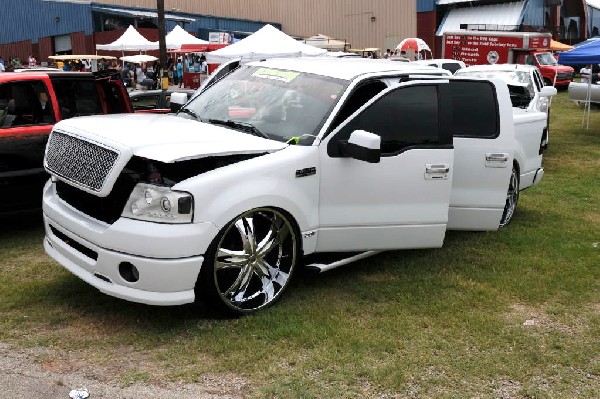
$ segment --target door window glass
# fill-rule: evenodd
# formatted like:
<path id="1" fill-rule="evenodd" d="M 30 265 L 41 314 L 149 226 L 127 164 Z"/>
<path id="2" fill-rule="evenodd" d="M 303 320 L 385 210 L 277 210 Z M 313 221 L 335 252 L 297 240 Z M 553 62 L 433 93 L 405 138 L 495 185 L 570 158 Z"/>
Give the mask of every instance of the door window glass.
<path id="1" fill-rule="evenodd" d="M 442 68 L 449 71 L 454 74 L 457 70 L 461 69 L 461 68 L 460 64 L 456 63 L 443 63 L 442 66 Z"/>
<path id="2" fill-rule="evenodd" d="M 372 104 L 343 127 L 329 145 L 329 153 L 333 156 L 340 156 L 337 146 L 338 140 L 347 140 L 352 132 L 356 130 L 364 130 L 379 135 L 381 139 L 382 156 L 394 155 L 411 146 L 428 146 L 442 144 L 440 139 L 438 121 L 438 102 L 437 85 L 425 85 L 402 88 L 389 92 Z"/>
<path id="3" fill-rule="evenodd" d="M 134 110 L 148 110 L 155 109 L 158 104 L 159 95 L 158 94 L 154 95 L 142 95 L 134 97 L 131 97 L 131 100 Z"/>
<path id="4" fill-rule="evenodd" d="M 454 80 L 450 82 L 452 109 L 452 122 L 450 126 L 454 136 L 462 137 L 485 138 L 494 138 L 498 136 L 499 132 L 498 110 L 497 105 L 495 91 L 491 83 L 483 81 L 464 81 Z"/>
<path id="5" fill-rule="evenodd" d="M 76 116 L 83 116 L 103 113 L 98 92 L 96 88 L 96 83 L 92 80 L 55 79 L 53 83 L 58 103 L 60 108 L 61 118 L 64 119 Z"/>
<path id="6" fill-rule="evenodd" d="M 7 128 L 20 126 L 33 125 L 53 124 L 55 122 L 51 104 L 44 82 L 33 80 L 26 81 L 9 83 L 0 86 L 0 128 Z"/>

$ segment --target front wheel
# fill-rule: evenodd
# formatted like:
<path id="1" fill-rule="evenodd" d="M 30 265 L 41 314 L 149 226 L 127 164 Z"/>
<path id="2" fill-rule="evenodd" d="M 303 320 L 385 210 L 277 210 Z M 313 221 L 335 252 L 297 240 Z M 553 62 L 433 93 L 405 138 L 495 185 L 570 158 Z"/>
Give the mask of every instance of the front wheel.
<path id="1" fill-rule="evenodd" d="M 208 249 L 197 286 L 200 290 L 197 294 L 202 295 L 221 311 L 237 314 L 251 313 L 271 305 L 278 300 L 289 283 L 298 262 L 298 236 L 294 225 L 287 216 L 280 211 L 269 208 L 257 208 L 241 214 L 224 227 Z"/>
<path id="2" fill-rule="evenodd" d="M 519 174 L 517 168 L 513 166 L 512 172 L 510 177 L 509 184 L 506 197 L 506 201 L 502 217 L 500 223 L 499 227 L 504 227 L 509 223 L 512 218 L 517 207 L 519 196 Z"/>

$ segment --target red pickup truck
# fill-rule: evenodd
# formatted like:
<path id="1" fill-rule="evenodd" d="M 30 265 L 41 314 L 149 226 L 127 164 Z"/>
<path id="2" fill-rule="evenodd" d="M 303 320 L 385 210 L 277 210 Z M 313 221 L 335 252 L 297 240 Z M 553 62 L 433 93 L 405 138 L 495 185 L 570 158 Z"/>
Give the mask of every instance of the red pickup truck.
<path id="1" fill-rule="evenodd" d="M 0 73 L 0 194 L 0 213 L 36 208 L 41 206 L 41 193 L 44 183 L 49 177 L 43 167 L 43 157 L 48 136 L 54 124 L 60 120 L 79 116 L 133 112 L 131 102 L 119 75 L 114 71 L 105 71 L 96 73 L 64 72 L 58 70 L 54 72 L 37 72 L 33 71 Z"/>

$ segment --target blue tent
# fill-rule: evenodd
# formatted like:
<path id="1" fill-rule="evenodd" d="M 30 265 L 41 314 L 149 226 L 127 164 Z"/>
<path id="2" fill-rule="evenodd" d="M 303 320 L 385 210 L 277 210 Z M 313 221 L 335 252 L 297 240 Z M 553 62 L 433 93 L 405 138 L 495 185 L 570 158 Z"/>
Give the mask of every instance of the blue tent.
<path id="1" fill-rule="evenodd" d="M 600 39 L 600 36 L 593 36 L 584 41 L 574 44 L 573 43 L 573 47 L 579 47 L 585 45 L 586 45 L 599 39 Z"/>
<path id="2" fill-rule="evenodd" d="M 586 64 L 600 64 L 600 40 L 594 40 L 586 44 L 580 46 L 568 51 L 560 53 L 558 61 L 561 64 L 571 65 Z"/>

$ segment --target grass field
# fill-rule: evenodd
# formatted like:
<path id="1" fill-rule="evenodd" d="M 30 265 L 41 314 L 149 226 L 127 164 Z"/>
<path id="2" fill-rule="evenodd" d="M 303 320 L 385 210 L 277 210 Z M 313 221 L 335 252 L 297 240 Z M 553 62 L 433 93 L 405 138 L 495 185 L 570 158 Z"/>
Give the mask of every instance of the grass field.
<path id="1" fill-rule="evenodd" d="M 253 316 L 234 319 L 218 319 L 209 310 L 190 306 L 163 308 L 128 303 L 102 294 L 86 285 L 46 256 L 42 248 L 43 231 L 39 213 L 0 218 L 0 342 L 22 347 L 51 348 L 60 354 L 39 356 L 38 361 L 56 369 L 94 364 L 120 384 L 163 381 L 201 382 L 206 375 L 243 382 L 248 398 L 410 398 L 598 398 L 600 388 L 600 110 L 593 108 L 589 131 L 581 128 L 582 111 L 561 92 L 553 102 L 550 145 L 543 161 L 547 172 L 541 184 L 522 193 L 515 218 L 507 228 L 491 233 L 449 232 L 442 249 L 389 252 L 321 275 L 300 273 L 283 299 L 275 307 Z"/>

